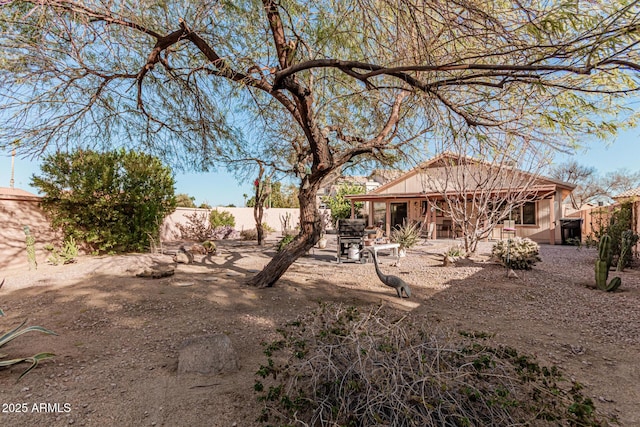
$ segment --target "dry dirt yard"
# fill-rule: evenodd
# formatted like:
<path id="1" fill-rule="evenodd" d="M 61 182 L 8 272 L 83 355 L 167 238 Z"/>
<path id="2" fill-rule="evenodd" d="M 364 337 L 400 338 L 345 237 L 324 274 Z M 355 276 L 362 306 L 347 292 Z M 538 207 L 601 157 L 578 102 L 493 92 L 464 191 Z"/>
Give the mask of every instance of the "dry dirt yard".
<path id="1" fill-rule="evenodd" d="M 466 263 L 442 268 L 440 254 L 453 243 L 429 243 L 410 251 L 397 268 L 387 261 L 381 267 L 386 273 L 400 276 L 410 284 L 413 298 L 401 300 L 375 277 L 373 264 L 336 264 L 333 245 L 298 260 L 274 288 L 259 290 L 243 285 L 244 279 L 267 263 L 274 252 L 272 243 L 262 250 L 252 243 L 223 241 L 218 254 L 199 263 L 177 265 L 173 276 L 157 279 L 135 277 L 147 267 L 174 265 L 170 256 L 145 254 L 107 257 L 83 257 L 75 264 L 57 267 L 41 264 L 36 272 L 23 268 L 0 273 L 7 280 L 0 294 L 0 305 L 7 315 L 0 319 L 1 330 L 6 330 L 28 318 L 28 324 L 46 326 L 59 335 L 26 334 L 2 349 L 13 356 L 25 356 L 44 351 L 55 352 L 56 358 L 44 362 L 16 384 L 16 379 L 24 366 L 0 371 L 0 426 L 253 426 L 260 410 L 253 391 L 256 370 L 264 360 L 260 343 L 276 336 L 275 328 L 315 309 L 320 301 L 345 303 L 365 309 L 382 305 L 407 315 L 410 320 L 446 328 L 494 334 L 492 343 L 509 345 L 524 353 L 535 355 L 542 364 L 559 366 L 566 374 L 582 383 L 601 415 L 626 426 L 640 426 L 640 373 L 638 362 L 640 347 L 640 273 L 635 269 L 622 273 L 623 284 L 619 292 L 606 293 L 592 289 L 595 251 L 558 246 L 541 246 L 542 263 L 517 278 L 507 278 L 504 268 L 489 262 Z M 226 333 L 237 353 L 239 371 L 222 374 L 177 373 L 179 347 L 187 338 Z M 50 404 L 45 412 L 36 411 L 41 403 Z M 488 254 L 490 245 L 481 246 L 479 254 Z M 26 412 L 14 412 L 26 402 Z"/>

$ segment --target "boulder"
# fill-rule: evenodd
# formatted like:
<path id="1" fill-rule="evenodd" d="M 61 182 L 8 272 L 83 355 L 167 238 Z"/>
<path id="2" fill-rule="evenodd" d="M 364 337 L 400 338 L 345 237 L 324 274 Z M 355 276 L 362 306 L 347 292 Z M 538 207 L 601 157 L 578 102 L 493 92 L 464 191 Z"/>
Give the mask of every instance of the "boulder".
<path id="1" fill-rule="evenodd" d="M 178 365 L 178 374 L 190 373 L 217 374 L 238 371 L 238 360 L 237 355 L 228 336 L 223 334 L 204 336 L 192 338 L 183 342 L 179 350 Z"/>

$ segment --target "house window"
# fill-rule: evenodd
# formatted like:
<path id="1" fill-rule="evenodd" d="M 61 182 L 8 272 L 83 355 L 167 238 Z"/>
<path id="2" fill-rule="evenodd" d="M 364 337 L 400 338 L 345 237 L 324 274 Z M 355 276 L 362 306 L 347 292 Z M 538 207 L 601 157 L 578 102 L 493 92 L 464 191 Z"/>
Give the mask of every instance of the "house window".
<path id="1" fill-rule="evenodd" d="M 514 219 L 518 225 L 536 225 L 536 202 L 526 202 L 521 206 L 513 209 L 512 214 Z"/>
<path id="2" fill-rule="evenodd" d="M 384 229 L 384 225 L 386 224 L 386 203 L 374 202 L 373 205 L 373 225 L 380 227 Z"/>

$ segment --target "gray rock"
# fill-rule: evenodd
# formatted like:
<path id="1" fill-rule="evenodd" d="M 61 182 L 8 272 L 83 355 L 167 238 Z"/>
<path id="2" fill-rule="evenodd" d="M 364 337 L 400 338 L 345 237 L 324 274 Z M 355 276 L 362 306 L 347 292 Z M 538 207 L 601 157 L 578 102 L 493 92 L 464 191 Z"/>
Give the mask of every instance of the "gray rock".
<path id="1" fill-rule="evenodd" d="M 180 251 L 181 252 L 177 252 L 174 256 L 174 262 L 179 263 L 189 264 L 193 262 L 193 255 Z"/>
<path id="2" fill-rule="evenodd" d="M 204 374 L 233 372 L 238 370 L 238 361 L 237 355 L 228 336 L 222 334 L 191 338 L 183 342 L 179 351 L 178 362 L 178 374 L 198 372 Z"/>

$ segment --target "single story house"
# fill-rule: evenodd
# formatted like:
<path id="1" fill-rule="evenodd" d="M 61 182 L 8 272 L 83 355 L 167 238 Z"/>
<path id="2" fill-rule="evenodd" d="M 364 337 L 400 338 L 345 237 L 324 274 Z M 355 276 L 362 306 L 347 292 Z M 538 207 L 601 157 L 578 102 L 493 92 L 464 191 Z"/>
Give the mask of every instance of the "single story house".
<path id="1" fill-rule="evenodd" d="M 576 186 L 550 178 L 534 175 L 505 165 L 497 165 L 449 153 L 445 153 L 427 161 L 367 194 L 347 196 L 352 205 L 352 217 L 355 217 L 354 202 L 365 202 L 365 215 L 368 219 L 369 226 L 378 226 L 389 235 L 392 228 L 403 223 L 424 222 L 423 229 L 434 230 L 429 238 L 456 238 L 456 223 L 446 210 L 447 197 L 464 197 L 468 204 L 474 198 L 496 195 L 495 200 L 508 199 L 508 194 L 515 194 L 525 202 L 510 213 L 515 227 L 515 234 L 520 237 L 527 237 L 540 243 L 558 244 L 561 239 L 560 220 L 563 216 L 563 201 Z M 500 238 L 503 234 L 504 223 L 500 223 L 487 238 Z"/>

